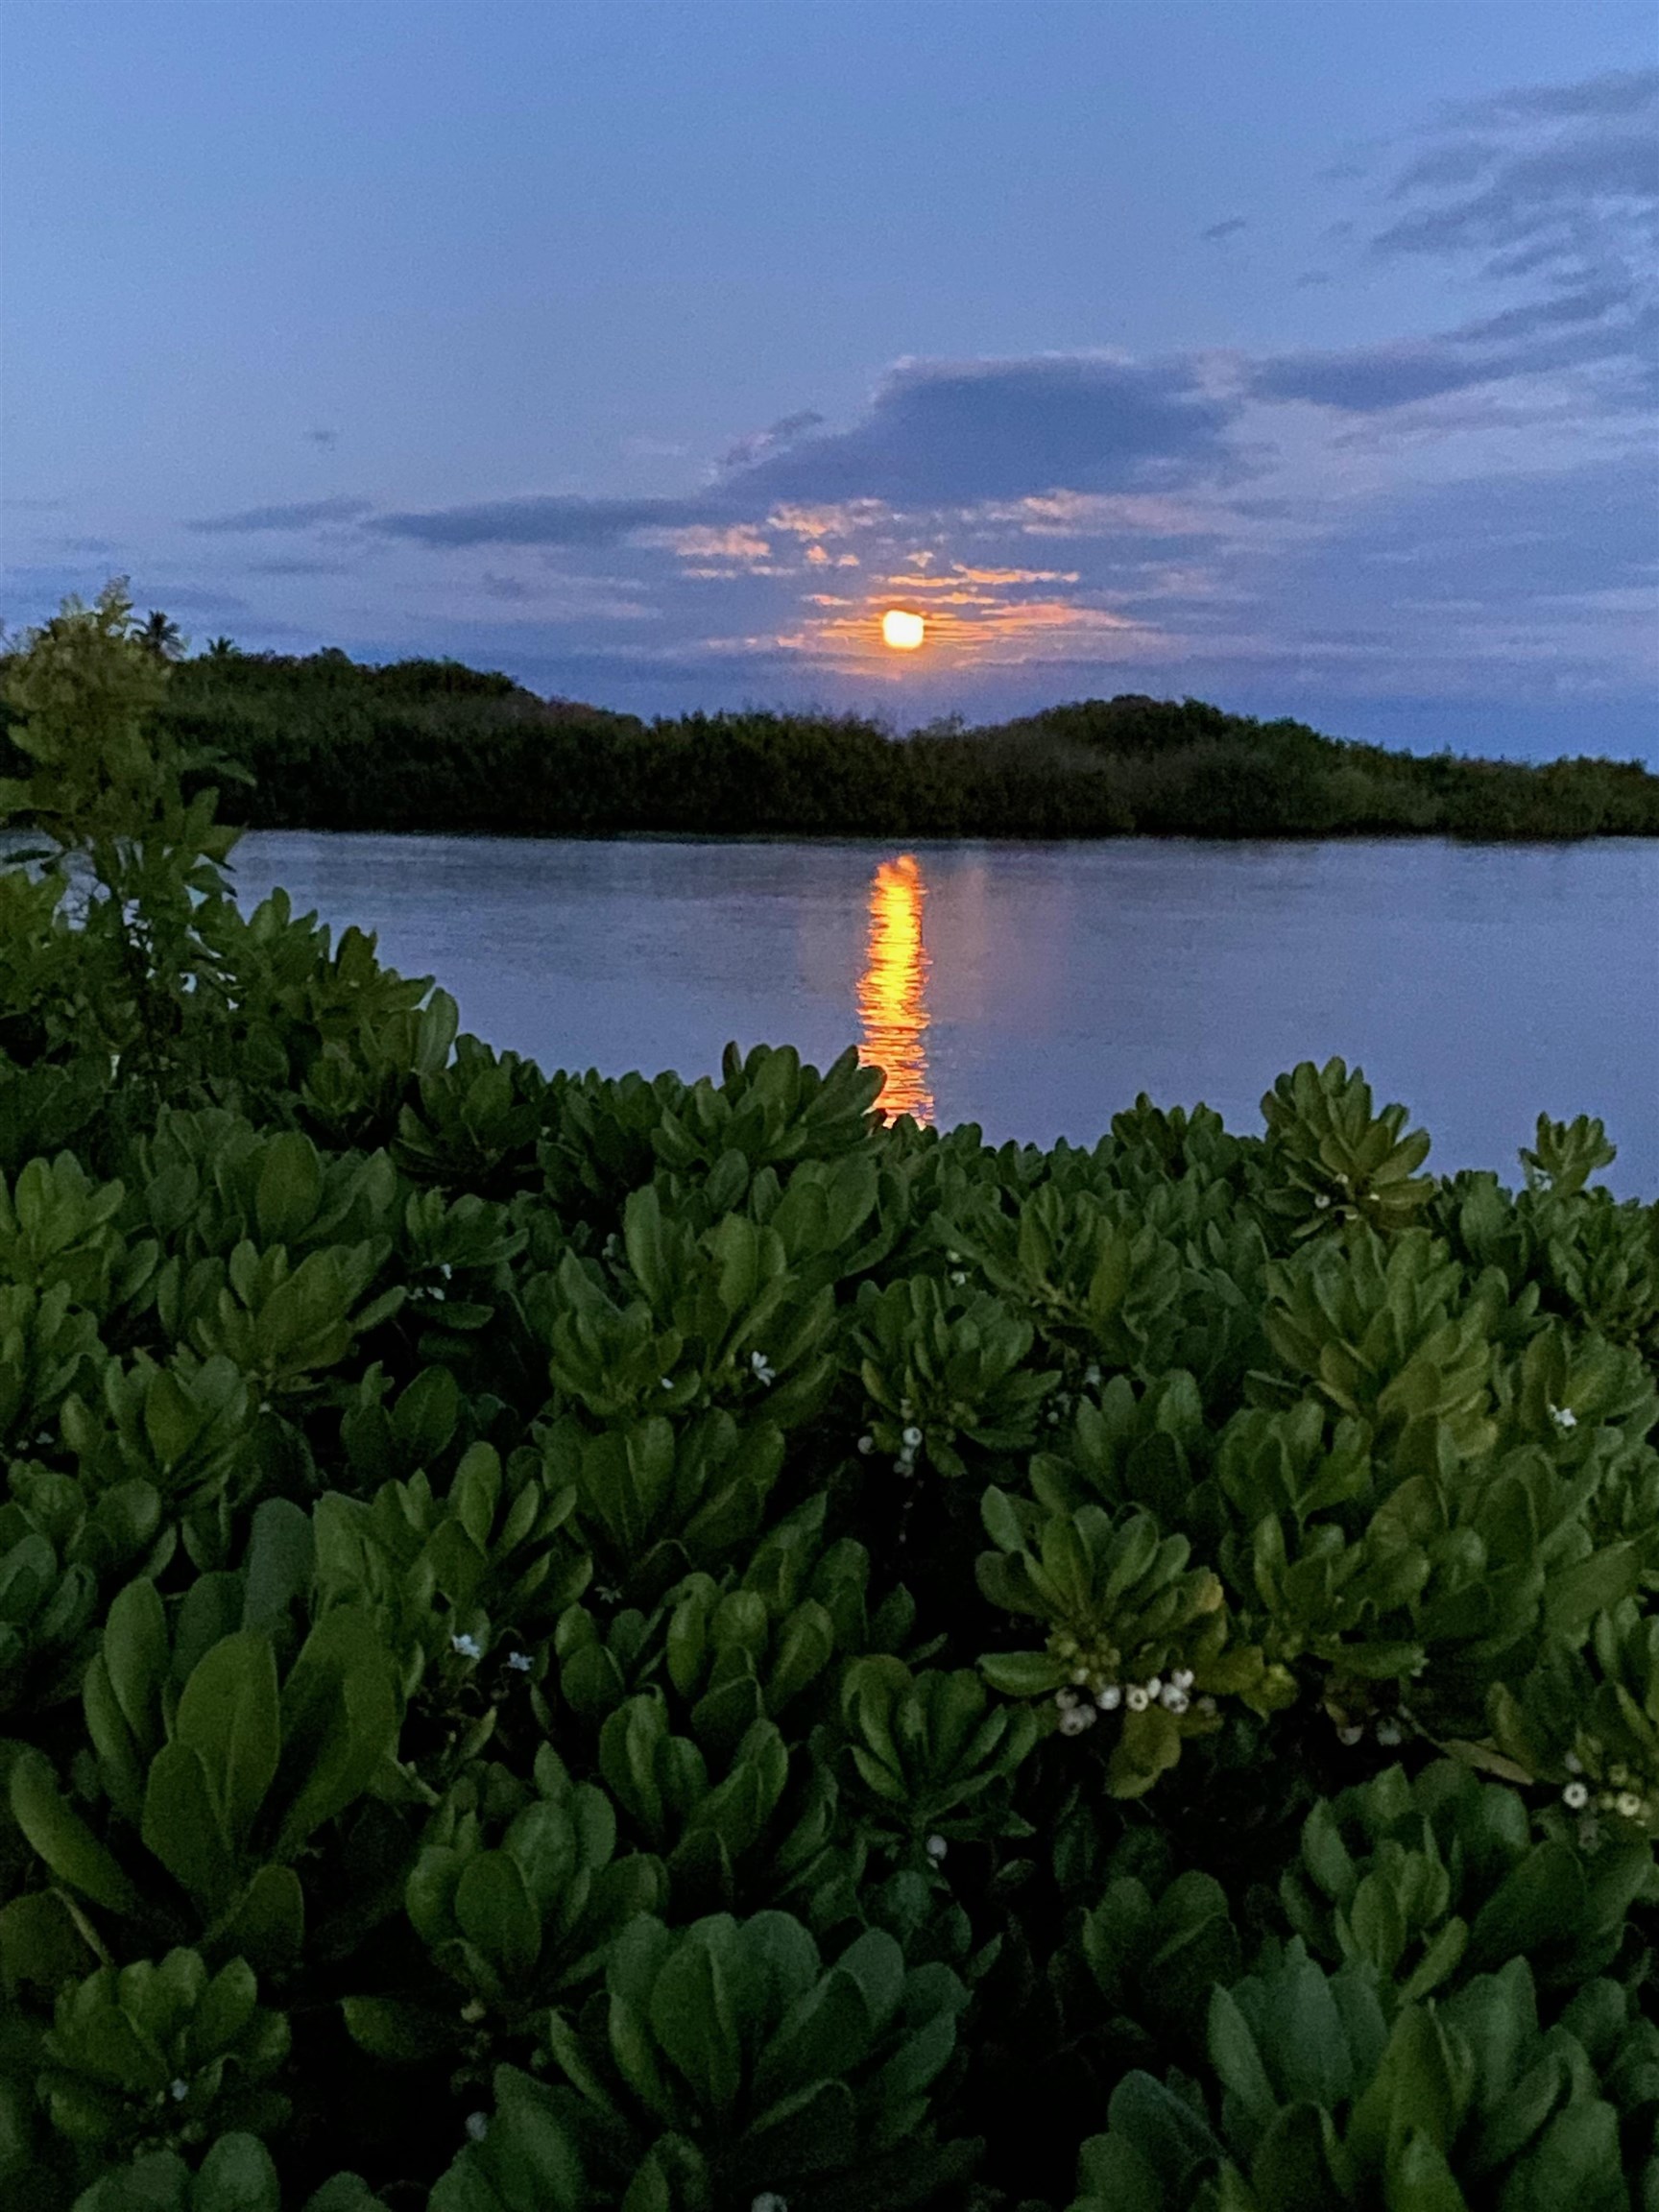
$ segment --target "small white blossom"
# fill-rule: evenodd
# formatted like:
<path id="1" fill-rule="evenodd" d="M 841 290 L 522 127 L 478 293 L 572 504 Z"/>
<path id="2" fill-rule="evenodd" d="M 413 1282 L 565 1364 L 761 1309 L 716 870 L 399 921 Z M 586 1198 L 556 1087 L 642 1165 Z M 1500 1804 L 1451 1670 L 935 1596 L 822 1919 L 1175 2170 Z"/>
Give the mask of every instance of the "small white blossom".
<path id="1" fill-rule="evenodd" d="M 1094 1722 L 1095 1710 L 1092 1705 L 1078 1704 L 1068 1708 L 1061 1716 L 1060 1732 L 1068 1736 L 1079 1735 Z"/>
<path id="2" fill-rule="evenodd" d="M 1190 1691 L 1194 1681 L 1193 1670 L 1189 1669 L 1176 1669 L 1171 1671 L 1170 1681 L 1175 1688 L 1185 1691 Z"/>
<path id="3" fill-rule="evenodd" d="M 606 1585 L 595 1585 L 594 1597 L 601 1602 L 613 1604 L 619 1601 L 621 1592 L 617 1587 Z"/>
<path id="4" fill-rule="evenodd" d="M 469 2138 L 474 2142 L 483 2142 L 489 2131 L 489 2120 L 487 2115 L 481 2111 L 474 2111 L 468 2116 L 465 2123 L 465 2130 Z"/>
<path id="5" fill-rule="evenodd" d="M 1331 1204 L 1331 1199 L 1327 1194 L 1319 1193 L 1314 1200 L 1315 1208 L 1319 1210 L 1328 1210 Z"/>
<path id="6" fill-rule="evenodd" d="M 476 1660 L 483 1656 L 483 1647 L 479 1641 L 470 1634 L 458 1634 L 450 1637 L 451 1648 L 456 1652 L 469 1659 Z"/>
<path id="7" fill-rule="evenodd" d="M 453 1271 L 452 1263 L 445 1262 L 440 1263 L 437 1271 L 443 1280 L 446 1283 L 451 1279 Z"/>
<path id="8" fill-rule="evenodd" d="M 665 1390 L 671 1390 L 674 1386 L 672 1377 L 665 1376 L 661 1379 L 661 1387 Z"/>
<path id="9" fill-rule="evenodd" d="M 948 1249 L 946 1255 L 948 1262 L 953 1264 L 960 1262 L 962 1256 L 960 1252 L 953 1249 Z"/>
<path id="10" fill-rule="evenodd" d="M 441 1286 L 431 1286 L 427 1294 L 430 1300 L 436 1302 L 446 1302 L 446 1292 Z"/>
<path id="11" fill-rule="evenodd" d="M 1580 1811 L 1588 1805 L 1589 1791 L 1587 1786 L 1581 1781 L 1575 1780 L 1566 1785 L 1563 1791 L 1563 1801 L 1571 1811 Z"/>
<path id="12" fill-rule="evenodd" d="M 1129 1687 L 1125 1693 L 1125 1704 L 1131 1713 L 1141 1713 L 1147 1709 L 1151 1700 L 1147 1690 L 1142 1686 L 1136 1685 Z"/>
<path id="13" fill-rule="evenodd" d="M 1055 1703 L 1063 1712 L 1076 1705 L 1078 1701 L 1075 1691 L 1070 1687 L 1063 1687 L 1055 1693 Z"/>
<path id="14" fill-rule="evenodd" d="M 1379 1743 L 1386 1747 L 1398 1746 L 1404 1740 L 1404 1733 L 1397 1721 L 1389 1719 L 1379 1719 L 1376 1728 L 1376 1734 Z"/>
<path id="15" fill-rule="evenodd" d="M 1102 1378 L 1100 1366 L 1092 1363 L 1085 1369 L 1083 1380 L 1086 1386 L 1093 1387 L 1098 1386 Z"/>
<path id="16" fill-rule="evenodd" d="M 763 1352 L 757 1350 L 752 1353 L 750 1361 L 751 1367 L 757 1380 L 763 1384 L 768 1385 L 776 1380 L 775 1371 Z"/>
<path id="17" fill-rule="evenodd" d="M 1569 1751 L 1564 1755 L 1563 1763 L 1567 1770 L 1574 1775 L 1577 1775 L 1583 1772 L 1582 1763 L 1575 1752 Z"/>
<path id="18" fill-rule="evenodd" d="M 1642 1799 L 1633 1791 L 1627 1790 L 1618 1793 L 1615 1808 L 1620 1815 L 1626 1818 L 1634 1819 L 1640 1816 L 1643 1811 Z"/>
<path id="19" fill-rule="evenodd" d="M 875 1446 L 875 1439 L 873 1435 L 867 1432 L 858 1437 L 856 1447 L 860 1454 L 867 1455 L 874 1452 Z"/>
<path id="20" fill-rule="evenodd" d="M 1558 1427 L 1564 1431 L 1570 1431 L 1577 1426 L 1576 1416 L 1571 1407 L 1556 1408 L 1551 1407 L 1551 1410 L 1552 1418 Z"/>
<path id="21" fill-rule="evenodd" d="M 920 1428 L 913 1425 L 905 1428 L 902 1433 L 902 1443 L 912 1453 L 923 1443 L 923 1432 Z"/>
<path id="22" fill-rule="evenodd" d="M 1072 1667 L 1070 1673 L 1070 1679 L 1073 1684 L 1081 1688 L 1089 1682 L 1090 1670 L 1086 1663 L 1079 1662 Z"/>
<path id="23" fill-rule="evenodd" d="M 927 1857 L 936 1863 L 942 1862 L 947 1855 L 949 1847 L 948 1840 L 942 1835 L 934 1834 L 926 1839 L 925 1848 Z"/>
<path id="24" fill-rule="evenodd" d="M 1098 1709 L 1105 1712 L 1115 1711 L 1122 1701 L 1122 1690 L 1118 1684 L 1107 1684 L 1100 1689 L 1095 1697 L 1095 1702 Z"/>
<path id="25" fill-rule="evenodd" d="M 751 2212 L 788 2212 L 787 2200 L 779 2193 L 772 2191 L 764 2191 L 755 2197 L 752 2201 Z"/>
<path id="26" fill-rule="evenodd" d="M 1355 1723 L 1337 1728 L 1336 1734 L 1341 1744 L 1349 1746 L 1357 1744 L 1361 1741 L 1363 1734 L 1363 1727 Z"/>
<path id="27" fill-rule="evenodd" d="M 1149 1700 L 1156 1700 L 1160 1698 L 1164 1686 L 1162 1678 L 1155 1674 L 1147 1680 L 1145 1687 L 1147 1695 Z"/>
<path id="28" fill-rule="evenodd" d="M 170 2094 L 175 2102 L 183 2102 L 188 2095 L 189 2085 L 183 2078 L 175 2078 L 170 2085 Z"/>
<path id="29" fill-rule="evenodd" d="M 1190 1702 L 1188 1693 L 1171 1682 L 1163 1689 L 1160 1701 L 1166 1710 L 1177 1715 L 1186 1712 Z"/>
<path id="30" fill-rule="evenodd" d="M 513 1671 L 526 1672 L 531 1670 L 533 1663 L 529 1654 L 517 1651 L 508 1655 L 507 1666 Z"/>
<path id="31" fill-rule="evenodd" d="M 964 1286 L 968 1279 L 965 1270 L 951 1270 L 949 1278 L 953 1286 Z"/>

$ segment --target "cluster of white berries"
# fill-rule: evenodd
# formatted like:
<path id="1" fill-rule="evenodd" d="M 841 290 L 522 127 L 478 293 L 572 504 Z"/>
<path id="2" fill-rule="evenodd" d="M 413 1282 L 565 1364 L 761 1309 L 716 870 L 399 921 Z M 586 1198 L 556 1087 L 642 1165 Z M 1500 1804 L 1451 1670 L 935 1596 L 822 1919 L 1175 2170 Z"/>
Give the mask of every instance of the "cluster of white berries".
<path id="1" fill-rule="evenodd" d="M 1613 1812 L 1627 1819 L 1647 1818 L 1649 1809 L 1647 1803 L 1631 1785 L 1633 1778 L 1625 1765 L 1614 1764 L 1607 1771 L 1606 1781 L 1611 1786 L 1599 1791 L 1594 1800 L 1597 1811 Z M 1562 1795 L 1568 1809 L 1576 1812 L 1586 1811 L 1593 1800 L 1588 1783 L 1578 1778 L 1583 1774 L 1582 1763 L 1570 1751 L 1563 1762 L 1575 1778 L 1565 1786 Z"/>
<path id="2" fill-rule="evenodd" d="M 900 1452 L 894 1462 L 896 1471 L 904 1475 L 911 1475 L 914 1471 L 916 1454 L 924 1441 L 924 1431 L 913 1423 L 906 1426 L 902 1431 Z"/>
<path id="3" fill-rule="evenodd" d="M 763 1352 L 757 1350 L 751 1354 L 750 1362 L 751 1368 L 757 1381 L 763 1385 L 770 1385 L 776 1379 L 775 1371 Z"/>
<path id="4" fill-rule="evenodd" d="M 1186 1712 L 1191 1704 L 1192 1670 L 1174 1669 L 1166 1680 L 1155 1674 L 1142 1684 L 1122 1684 L 1106 1680 L 1087 1667 L 1073 1668 L 1073 1683 L 1057 1691 L 1054 1701 L 1060 1710 L 1060 1732 L 1067 1736 L 1078 1736 L 1094 1723 L 1098 1713 L 1111 1713 L 1121 1707 L 1130 1713 L 1145 1712 L 1155 1703 L 1176 1716 Z M 1214 1711 L 1214 1698 L 1198 1699 L 1199 1711 Z"/>

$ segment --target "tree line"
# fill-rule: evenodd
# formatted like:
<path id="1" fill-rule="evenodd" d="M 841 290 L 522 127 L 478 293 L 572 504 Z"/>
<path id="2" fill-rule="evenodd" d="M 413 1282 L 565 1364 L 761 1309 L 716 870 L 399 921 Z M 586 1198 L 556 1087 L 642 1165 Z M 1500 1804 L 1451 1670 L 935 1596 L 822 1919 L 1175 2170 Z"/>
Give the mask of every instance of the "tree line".
<path id="1" fill-rule="evenodd" d="M 1585 757 L 1535 766 L 1442 753 L 1426 757 L 1324 735 L 1295 719 L 1258 720 L 1193 698 L 1167 701 L 1138 694 L 1076 701 L 1002 723 L 970 727 L 954 716 L 902 735 L 866 716 L 753 709 L 645 719 L 562 698 L 542 699 L 500 672 L 479 672 L 451 658 L 360 665 L 337 647 L 302 657 L 243 652 L 225 637 L 192 659 L 166 614 L 155 610 L 132 633 L 169 671 L 158 719 L 184 752 L 211 756 L 195 779 L 222 785 L 222 816 L 246 827 L 558 835 L 657 833 L 1037 838 L 1137 834 L 1229 837 L 1445 834 L 1477 840 L 1659 834 L 1659 779 L 1638 763 Z M 7 759 L 10 712 L 0 709 L 0 774 L 18 772 Z"/>

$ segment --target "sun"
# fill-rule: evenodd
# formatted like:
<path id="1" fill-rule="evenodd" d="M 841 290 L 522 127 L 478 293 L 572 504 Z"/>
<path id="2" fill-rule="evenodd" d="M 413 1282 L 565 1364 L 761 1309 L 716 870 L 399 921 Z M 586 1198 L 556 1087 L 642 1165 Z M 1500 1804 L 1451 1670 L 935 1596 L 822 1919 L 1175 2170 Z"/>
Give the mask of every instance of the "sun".
<path id="1" fill-rule="evenodd" d="M 923 644 L 926 625 L 921 614 L 894 608 L 884 613 L 881 622 L 883 640 L 888 647 L 897 650 L 914 650 Z"/>

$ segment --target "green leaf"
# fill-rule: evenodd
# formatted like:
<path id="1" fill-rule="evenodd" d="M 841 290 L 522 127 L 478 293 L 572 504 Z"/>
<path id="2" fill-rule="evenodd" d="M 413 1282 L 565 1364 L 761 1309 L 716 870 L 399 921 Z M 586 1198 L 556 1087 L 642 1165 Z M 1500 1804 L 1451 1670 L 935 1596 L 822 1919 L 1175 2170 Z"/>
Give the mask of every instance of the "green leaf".
<path id="1" fill-rule="evenodd" d="M 175 1741 L 197 1751 L 232 1852 L 242 1852 L 277 1768 L 280 1747 L 279 1703 L 276 1659 L 268 1637 L 258 1630 L 243 1630 L 218 1644 L 195 1667 L 180 1695 L 174 1729 Z"/>

